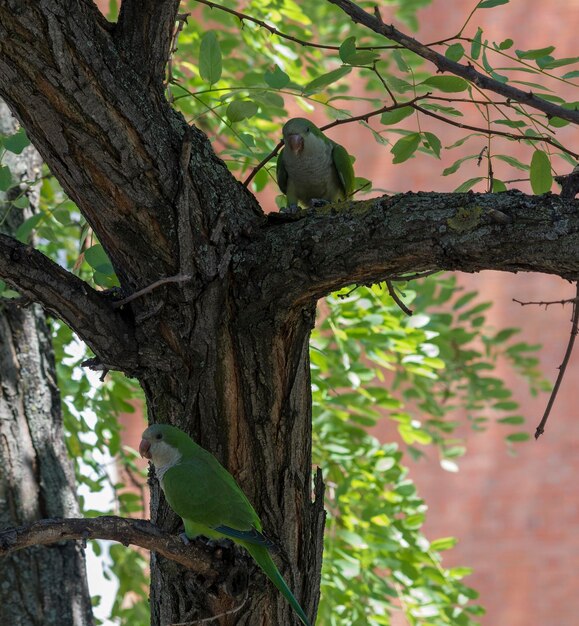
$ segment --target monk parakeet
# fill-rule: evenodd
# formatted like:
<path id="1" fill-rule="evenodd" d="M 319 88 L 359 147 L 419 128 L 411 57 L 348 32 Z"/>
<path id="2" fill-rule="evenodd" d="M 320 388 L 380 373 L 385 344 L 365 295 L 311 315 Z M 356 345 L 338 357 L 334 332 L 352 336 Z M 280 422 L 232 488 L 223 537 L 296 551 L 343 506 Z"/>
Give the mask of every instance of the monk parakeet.
<path id="1" fill-rule="evenodd" d="M 259 517 L 231 474 L 208 452 L 195 443 L 187 434 L 175 427 L 164 424 L 154 424 L 143 432 L 139 448 L 141 456 L 151 460 L 155 467 L 156 474 L 169 505 L 183 520 L 186 538 L 190 539 L 202 535 L 211 539 L 227 538 L 247 549 L 257 563 L 292 606 L 305 626 L 311 626 L 307 617 L 285 582 L 270 555 L 269 550 L 274 544 L 262 534 L 262 527 Z"/>
<path id="2" fill-rule="evenodd" d="M 345 148 L 330 139 L 310 121 L 304 118 L 292 118 L 284 125 L 282 131 L 285 146 L 280 153 L 277 162 L 277 181 L 280 188 L 287 198 L 287 212 L 296 212 L 299 203 L 307 207 L 318 201 L 334 202 L 346 200 L 354 191 L 354 173 L 351 161 Z"/>

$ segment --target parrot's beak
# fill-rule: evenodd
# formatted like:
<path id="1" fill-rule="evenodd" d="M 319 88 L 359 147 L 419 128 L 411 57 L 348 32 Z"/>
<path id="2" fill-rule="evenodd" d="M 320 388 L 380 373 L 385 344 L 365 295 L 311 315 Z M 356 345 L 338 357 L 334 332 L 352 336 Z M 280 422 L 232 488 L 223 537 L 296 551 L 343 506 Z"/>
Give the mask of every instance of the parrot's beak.
<path id="1" fill-rule="evenodd" d="M 139 453 L 142 458 L 151 459 L 152 457 L 150 451 L 151 444 L 148 440 L 144 439 L 142 439 L 139 446 Z"/>
<path id="2" fill-rule="evenodd" d="M 301 134 L 290 134 L 287 138 L 287 143 L 292 152 L 299 154 L 303 150 L 304 146 L 304 140 Z"/>

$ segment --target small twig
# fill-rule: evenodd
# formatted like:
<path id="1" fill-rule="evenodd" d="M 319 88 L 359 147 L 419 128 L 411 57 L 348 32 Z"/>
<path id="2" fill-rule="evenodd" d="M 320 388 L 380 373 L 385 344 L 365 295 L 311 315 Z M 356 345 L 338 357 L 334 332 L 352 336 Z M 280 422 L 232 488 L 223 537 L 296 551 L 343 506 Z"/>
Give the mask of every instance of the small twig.
<path id="1" fill-rule="evenodd" d="M 346 293 L 344 294 L 339 294 L 338 292 L 337 297 L 340 299 L 344 299 L 346 298 L 363 285 L 357 284 L 359 285 L 356 285 L 350 290 Z"/>
<path id="2" fill-rule="evenodd" d="M 288 40 L 303 46 L 326 50 L 339 51 L 339 46 L 314 43 L 310 41 L 303 40 L 284 33 L 264 21 L 247 14 L 245 14 L 207 0 L 194 0 L 199 3 L 204 4 L 212 9 L 214 8 L 220 10 L 236 17 L 243 23 L 244 21 L 251 22 L 267 30 L 272 34 L 284 39 Z M 395 43 L 390 45 L 376 46 L 357 46 L 355 50 L 400 49 L 404 47 Z"/>
<path id="3" fill-rule="evenodd" d="M 417 272 L 413 274 L 400 276 L 390 276 L 389 279 L 391 282 L 408 281 L 427 277 L 435 274 L 440 272 L 441 270 L 438 269 L 434 270 L 429 270 L 422 272 Z"/>
<path id="4" fill-rule="evenodd" d="M 394 288 L 390 279 L 388 279 L 385 281 L 389 293 L 392 298 L 399 307 L 406 315 L 411 316 L 413 315 L 413 311 L 407 307 L 397 294 Z"/>
<path id="5" fill-rule="evenodd" d="M 192 14 L 188 13 L 184 13 L 177 16 L 177 26 L 175 29 L 172 40 L 169 55 L 167 67 L 167 77 L 165 85 L 168 92 L 168 100 L 171 104 L 173 102 L 173 98 L 170 87 L 173 81 L 173 59 L 174 55 L 177 51 L 177 44 L 178 38 L 186 23 L 188 18 Z"/>
<path id="6" fill-rule="evenodd" d="M 281 140 L 276 146 L 273 151 L 268 154 L 259 164 L 254 167 L 248 176 L 243 182 L 243 184 L 246 188 L 261 168 L 265 166 L 269 161 L 277 155 L 285 143 Z"/>
<path id="7" fill-rule="evenodd" d="M 115 301 L 112 303 L 113 308 L 118 308 L 144 295 L 165 284 L 172 283 L 179 283 L 191 280 L 191 276 L 189 275 L 178 274 L 174 276 L 163 278 L 158 280 L 144 288 L 135 292 L 129 296 L 121 300 Z"/>
<path id="8" fill-rule="evenodd" d="M 515 298 L 511 299 L 515 302 L 518 303 L 522 306 L 532 305 L 545 306 L 545 308 L 551 305 L 558 304 L 563 305 L 571 303 L 575 303 L 578 301 L 578 297 L 573 298 L 555 301 L 521 301 Z"/>
<path id="9" fill-rule="evenodd" d="M 480 152 L 477 158 L 477 167 L 480 167 L 481 164 L 485 153 L 487 152 L 488 148 L 488 146 L 484 146 Z"/>
<path id="10" fill-rule="evenodd" d="M 411 106 L 416 110 L 424 114 L 461 129 L 470 130 L 483 134 L 488 135 L 506 137 L 518 141 L 524 141 L 543 142 L 559 149 L 568 154 L 574 158 L 579 160 L 579 154 L 576 153 L 566 148 L 554 140 L 546 136 L 538 135 L 529 135 L 517 134 L 506 131 L 502 131 L 495 129 L 487 129 L 454 121 L 444 116 L 424 108 L 414 103 L 408 103 L 407 106 Z"/>
<path id="11" fill-rule="evenodd" d="M 572 352 L 576 336 L 579 332 L 579 280 L 576 284 L 576 295 L 573 306 L 572 323 L 568 344 L 563 360 L 559 368 L 559 372 L 545 411 L 541 420 L 535 431 L 535 439 L 537 439 L 544 433 L 544 429 L 560 387 L 563 378 Z"/>

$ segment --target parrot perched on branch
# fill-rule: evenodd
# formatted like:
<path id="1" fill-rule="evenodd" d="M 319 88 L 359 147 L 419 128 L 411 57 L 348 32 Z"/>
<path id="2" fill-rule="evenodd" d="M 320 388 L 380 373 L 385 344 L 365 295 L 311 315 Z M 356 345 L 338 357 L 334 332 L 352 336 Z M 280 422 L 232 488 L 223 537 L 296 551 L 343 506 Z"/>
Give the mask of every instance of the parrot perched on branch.
<path id="1" fill-rule="evenodd" d="M 155 467 L 156 474 L 169 505 L 183 520 L 186 540 L 202 535 L 211 539 L 227 538 L 246 549 L 294 609 L 304 626 L 311 626 L 310 621 L 288 587 L 268 552 L 274 544 L 262 534 L 262 527 L 259 517 L 231 474 L 208 452 L 195 443 L 187 434 L 175 427 L 164 424 L 154 424 L 143 432 L 139 448 L 141 456 L 151 460 Z"/>
<path id="2" fill-rule="evenodd" d="M 282 131 L 285 146 L 279 154 L 277 162 L 277 181 L 281 191 L 286 195 L 287 203 L 286 212 L 296 212 L 299 203 L 307 207 L 317 203 L 344 201 L 353 194 L 355 177 L 351 160 L 345 148 L 330 139 L 310 121 L 304 118 L 292 118 L 284 125 Z"/>

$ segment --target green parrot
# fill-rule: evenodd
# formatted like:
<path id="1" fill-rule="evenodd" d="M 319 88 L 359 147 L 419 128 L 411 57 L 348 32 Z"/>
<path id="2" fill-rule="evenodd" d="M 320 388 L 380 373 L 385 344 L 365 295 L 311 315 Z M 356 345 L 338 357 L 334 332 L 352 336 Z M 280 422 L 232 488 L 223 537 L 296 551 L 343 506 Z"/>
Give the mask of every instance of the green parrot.
<path id="1" fill-rule="evenodd" d="M 292 118 L 283 126 L 282 133 L 285 146 L 280 153 L 277 160 L 277 181 L 281 191 L 286 195 L 287 203 L 286 212 L 297 212 L 299 202 L 306 207 L 317 203 L 343 201 L 349 198 L 354 190 L 354 171 L 349 155 L 345 148 L 330 139 L 310 121 L 304 118 Z"/>
<path id="2" fill-rule="evenodd" d="M 262 526 L 258 515 L 230 473 L 208 452 L 195 443 L 188 435 L 178 428 L 164 424 L 154 424 L 143 432 L 139 448 L 141 456 L 151 460 L 155 467 L 156 474 L 169 505 L 183 520 L 186 540 L 202 535 L 211 539 L 227 538 L 246 549 L 291 605 L 305 626 L 311 626 L 310 622 L 274 563 L 269 552 L 274 544 L 262 534 Z"/>

